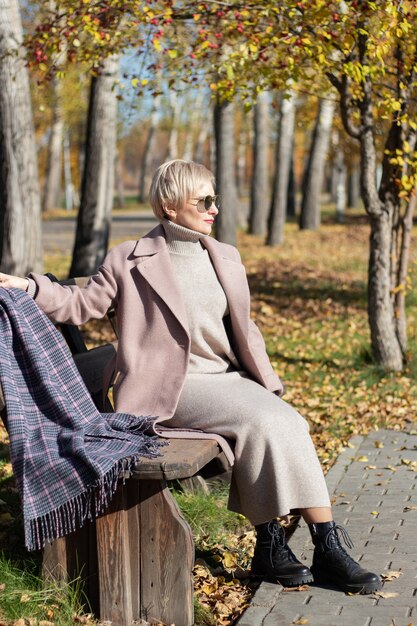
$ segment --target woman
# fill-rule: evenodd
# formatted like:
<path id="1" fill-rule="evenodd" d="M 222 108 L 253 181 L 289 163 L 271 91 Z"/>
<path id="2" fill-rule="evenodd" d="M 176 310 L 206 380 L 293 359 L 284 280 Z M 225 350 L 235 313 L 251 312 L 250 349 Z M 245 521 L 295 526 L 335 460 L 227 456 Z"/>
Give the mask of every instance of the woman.
<path id="1" fill-rule="evenodd" d="M 32 274 L 26 279 L 0 274 L 0 285 L 28 290 L 41 308 L 54 322 L 82 323 L 91 318 L 101 318 L 111 306 L 116 308 L 119 340 L 117 355 L 109 370 L 108 381 L 113 383 L 116 411 L 157 416 L 156 431 L 166 436 L 220 437 L 228 453 L 227 441 L 233 448 L 234 462 L 228 507 L 246 516 L 256 526 L 257 538 L 251 573 L 293 587 L 311 581 L 336 583 L 343 590 L 356 593 L 372 593 L 381 587 L 380 577 L 361 568 L 340 545 L 338 528 L 333 520 L 327 487 L 304 419 L 282 399 L 283 385 L 270 364 L 260 332 L 250 318 L 250 298 L 245 272 L 236 249 L 209 237 L 220 207 L 214 188 L 214 177 L 203 165 L 174 159 L 162 165 L 154 174 L 150 195 L 151 204 L 160 224 L 140 240 L 124 242 L 110 251 L 99 270 L 84 288 L 60 286 L 42 275 Z M 297 560 L 285 540 L 285 532 L 277 519 L 297 511 L 308 524 L 315 547 L 311 570 Z"/>

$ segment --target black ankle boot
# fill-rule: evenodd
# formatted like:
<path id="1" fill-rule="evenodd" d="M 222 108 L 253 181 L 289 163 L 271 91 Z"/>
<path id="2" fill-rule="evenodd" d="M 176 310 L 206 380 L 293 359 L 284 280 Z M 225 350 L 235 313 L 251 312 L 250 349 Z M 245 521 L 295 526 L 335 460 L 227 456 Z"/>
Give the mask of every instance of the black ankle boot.
<path id="1" fill-rule="evenodd" d="M 251 569 L 253 575 L 262 577 L 272 582 L 278 582 L 285 587 L 297 586 L 303 584 L 312 582 L 313 578 L 309 569 L 298 561 L 286 542 L 284 528 L 275 520 L 256 526 L 257 538 Z"/>
<path id="2" fill-rule="evenodd" d="M 359 594 L 369 594 L 381 589 L 381 581 L 378 575 L 367 571 L 360 566 L 347 552 L 341 545 L 339 535 L 339 530 L 346 544 L 350 548 L 354 547 L 346 530 L 332 522 L 308 524 L 315 548 L 311 570 L 315 582 L 335 584 L 344 591 Z"/>

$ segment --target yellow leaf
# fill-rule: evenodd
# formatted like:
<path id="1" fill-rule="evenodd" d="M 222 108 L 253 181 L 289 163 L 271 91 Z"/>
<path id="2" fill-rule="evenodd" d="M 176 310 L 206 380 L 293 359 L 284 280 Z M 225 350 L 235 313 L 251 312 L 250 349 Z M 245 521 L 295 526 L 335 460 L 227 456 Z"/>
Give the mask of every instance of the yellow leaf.
<path id="1" fill-rule="evenodd" d="M 359 457 L 356 460 L 359 462 L 368 462 L 368 460 L 369 460 L 367 456 L 363 455 Z"/>
<path id="2" fill-rule="evenodd" d="M 173 59 L 177 58 L 178 54 L 178 51 L 176 50 L 171 49 L 169 50 L 168 51 L 168 56 L 172 59 Z"/>
<path id="3" fill-rule="evenodd" d="M 384 448 L 384 443 L 380 441 L 375 441 L 374 444 L 375 448 L 381 449 L 379 448 Z"/>
<path id="4" fill-rule="evenodd" d="M 388 570 L 386 573 L 381 575 L 381 577 L 386 583 L 386 581 L 390 581 L 398 578 L 404 573 L 400 571 Z"/>
<path id="5" fill-rule="evenodd" d="M 139 79 L 137 78 L 133 78 L 131 81 L 131 85 L 135 88 L 136 88 L 139 82 Z"/>
<path id="6" fill-rule="evenodd" d="M 371 515 L 376 516 L 380 515 L 379 514 L 379 512 L 377 511 L 373 511 L 372 510 Z"/>
<path id="7" fill-rule="evenodd" d="M 141 85 L 144 86 L 146 86 L 148 83 L 149 82 L 148 79 L 142 79 L 141 81 Z"/>
<path id="8" fill-rule="evenodd" d="M 237 556 L 234 554 L 230 552 L 225 552 L 223 556 L 223 561 L 224 567 L 229 568 L 233 568 L 237 566 Z"/>
<path id="9" fill-rule="evenodd" d="M 400 593 L 396 592 L 392 592 L 378 591 L 373 595 L 375 595 L 382 598 L 391 598 L 398 597 Z"/>

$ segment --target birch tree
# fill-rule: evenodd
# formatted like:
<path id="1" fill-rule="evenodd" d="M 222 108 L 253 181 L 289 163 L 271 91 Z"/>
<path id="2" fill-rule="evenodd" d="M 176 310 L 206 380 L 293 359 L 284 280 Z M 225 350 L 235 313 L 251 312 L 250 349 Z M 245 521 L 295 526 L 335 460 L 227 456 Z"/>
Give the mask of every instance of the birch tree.
<path id="1" fill-rule="evenodd" d="M 22 44 L 22 27 L 18 0 L 0 0 L 0 262 L 1 270 L 6 273 L 24 275 L 32 270 L 41 271 L 42 265 L 41 229 L 40 212 L 40 197 L 29 82 Z"/>

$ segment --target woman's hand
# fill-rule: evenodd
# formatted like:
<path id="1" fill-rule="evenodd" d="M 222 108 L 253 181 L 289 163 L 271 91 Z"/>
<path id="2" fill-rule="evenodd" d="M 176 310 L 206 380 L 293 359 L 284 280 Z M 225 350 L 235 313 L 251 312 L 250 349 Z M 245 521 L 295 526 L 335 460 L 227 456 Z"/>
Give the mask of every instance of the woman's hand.
<path id="1" fill-rule="evenodd" d="M 17 288 L 22 290 L 27 291 L 29 283 L 28 279 L 6 274 L 0 272 L 0 287 L 9 288 Z"/>

